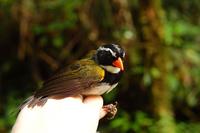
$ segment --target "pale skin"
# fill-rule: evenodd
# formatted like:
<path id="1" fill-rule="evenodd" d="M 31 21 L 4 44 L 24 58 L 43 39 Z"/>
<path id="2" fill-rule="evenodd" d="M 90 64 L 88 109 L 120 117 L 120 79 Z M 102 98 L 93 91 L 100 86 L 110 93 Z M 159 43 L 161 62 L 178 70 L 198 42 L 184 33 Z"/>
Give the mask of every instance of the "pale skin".
<path id="1" fill-rule="evenodd" d="M 64 133 L 96 133 L 97 128 L 98 126 L 99 120 L 105 116 L 107 112 L 102 108 L 103 106 L 103 100 L 101 96 L 89 96 L 84 99 L 80 96 L 76 96 L 78 97 L 70 97 L 58 100 L 52 99 L 48 99 L 47 103 L 41 108 L 41 107 L 36 106 L 33 108 L 29 108 L 26 106 L 21 110 L 11 132 L 12 133 L 53 133 L 57 132 Z"/>

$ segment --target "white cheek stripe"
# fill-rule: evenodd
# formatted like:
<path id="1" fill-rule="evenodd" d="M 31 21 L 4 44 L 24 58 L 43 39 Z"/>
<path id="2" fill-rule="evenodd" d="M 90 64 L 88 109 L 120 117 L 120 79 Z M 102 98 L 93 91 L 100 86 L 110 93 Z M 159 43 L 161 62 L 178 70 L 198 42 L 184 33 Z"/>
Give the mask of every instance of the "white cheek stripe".
<path id="1" fill-rule="evenodd" d="M 101 65 L 104 69 L 111 73 L 114 73 L 115 74 L 120 72 L 120 68 L 111 66 L 105 66 Z"/>
<path id="2" fill-rule="evenodd" d="M 114 44 L 112 44 L 119 52 L 121 50 L 118 45 Z M 125 51 L 122 56 L 125 57 Z"/>
<path id="3" fill-rule="evenodd" d="M 110 48 L 101 47 L 97 50 L 102 50 L 109 51 L 112 55 L 112 56 L 116 57 L 116 53 L 111 50 Z"/>
<path id="4" fill-rule="evenodd" d="M 118 45 L 114 44 L 112 44 L 119 52 L 120 50 L 120 49 Z"/>

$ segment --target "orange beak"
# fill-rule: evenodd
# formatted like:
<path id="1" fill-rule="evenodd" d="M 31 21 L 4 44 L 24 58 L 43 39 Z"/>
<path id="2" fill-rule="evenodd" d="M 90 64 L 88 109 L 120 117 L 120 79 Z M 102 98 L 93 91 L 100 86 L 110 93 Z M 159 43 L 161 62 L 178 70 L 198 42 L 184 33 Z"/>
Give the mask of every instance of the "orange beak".
<path id="1" fill-rule="evenodd" d="M 120 57 L 112 63 L 114 66 L 120 68 L 123 72 L 124 70 L 124 68 L 122 60 Z"/>

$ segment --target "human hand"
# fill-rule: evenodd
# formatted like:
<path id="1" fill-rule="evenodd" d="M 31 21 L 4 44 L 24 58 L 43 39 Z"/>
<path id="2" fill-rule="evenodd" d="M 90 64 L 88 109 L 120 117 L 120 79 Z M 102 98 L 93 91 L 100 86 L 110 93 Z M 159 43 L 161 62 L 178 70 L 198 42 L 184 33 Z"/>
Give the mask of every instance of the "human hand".
<path id="1" fill-rule="evenodd" d="M 33 108 L 29 108 L 26 106 L 21 110 L 11 132 L 14 133 L 53 133 L 57 132 L 62 133 L 66 132 L 67 133 L 96 133 L 97 128 L 99 120 L 100 119 L 106 115 L 106 112 L 102 109 L 103 105 L 103 100 L 101 96 L 89 96 L 84 99 L 83 100 L 81 96 L 76 96 L 78 97 L 70 97 L 59 100 L 52 99 L 48 99 L 44 106 L 40 107 L 36 106 Z"/>

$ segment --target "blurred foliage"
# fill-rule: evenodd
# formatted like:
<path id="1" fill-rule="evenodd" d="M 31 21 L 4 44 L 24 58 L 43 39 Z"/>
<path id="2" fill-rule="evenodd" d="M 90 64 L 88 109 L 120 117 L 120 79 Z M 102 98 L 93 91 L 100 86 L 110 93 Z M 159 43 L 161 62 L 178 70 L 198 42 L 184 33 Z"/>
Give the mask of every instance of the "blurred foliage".
<path id="1" fill-rule="evenodd" d="M 100 122 L 99 130 L 104 133 L 109 133 L 113 132 L 118 133 L 130 132 L 143 133 L 200 133 L 200 71 L 200 44 L 200 0 L 194 0 L 112 0 L 105 1 L 99 0 L 40 0 L 1 0 L 0 3 L 0 105 L 0 132 L 8 132 L 11 128 L 16 118 L 12 113 L 25 98 L 32 94 L 33 91 L 40 86 L 43 80 L 50 76 L 56 69 L 64 64 L 69 64 L 75 60 L 81 58 L 89 51 L 104 43 L 117 43 L 126 49 L 126 71 L 118 87 L 112 92 L 104 96 L 105 103 L 112 102 L 115 100 L 119 102 L 119 112 L 114 120 Z"/>

